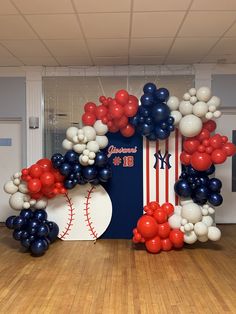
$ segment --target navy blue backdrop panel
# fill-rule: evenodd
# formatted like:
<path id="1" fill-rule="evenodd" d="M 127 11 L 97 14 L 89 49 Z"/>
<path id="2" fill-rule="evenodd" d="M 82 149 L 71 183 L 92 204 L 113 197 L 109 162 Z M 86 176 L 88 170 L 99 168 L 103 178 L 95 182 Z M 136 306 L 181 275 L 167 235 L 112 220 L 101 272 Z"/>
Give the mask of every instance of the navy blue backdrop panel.
<path id="1" fill-rule="evenodd" d="M 128 239 L 132 238 L 132 231 L 143 212 L 143 138 L 139 135 L 132 136 L 131 138 L 125 138 L 119 133 L 109 133 L 108 136 L 109 140 L 108 153 L 109 160 L 112 168 L 112 177 L 107 184 L 103 184 L 110 197 L 112 202 L 112 219 L 108 228 L 101 238 L 113 238 Z"/>

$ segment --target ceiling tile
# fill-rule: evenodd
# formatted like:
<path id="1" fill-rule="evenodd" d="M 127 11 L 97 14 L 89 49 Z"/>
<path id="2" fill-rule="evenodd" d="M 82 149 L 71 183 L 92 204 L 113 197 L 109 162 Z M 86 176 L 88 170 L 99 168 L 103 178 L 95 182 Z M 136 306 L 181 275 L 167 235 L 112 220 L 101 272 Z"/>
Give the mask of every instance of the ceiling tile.
<path id="1" fill-rule="evenodd" d="M 229 30 L 225 35 L 225 37 L 229 37 L 234 36 L 236 37 L 236 22 Z"/>
<path id="2" fill-rule="evenodd" d="M 128 57 L 95 57 L 94 59 L 95 65 L 113 65 L 128 65 Z"/>
<path id="3" fill-rule="evenodd" d="M 68 57 L 70 56 L 74 57 L 78 56 L 82 57 L 83 56 L 88 56 L 88 51 L 85 44 L 84 40 L 44 40 L 44 42 L 53 55 L 58 56 L 64 56 Z"/>
<path id="4" fill-rule="evenodd" d="M 156 64 L 163 64 L 164 60 L 164 56 L 134 56 L 130 57 L 130 64 L 139 65 Z"/>
<path id="5" fill-rule="evenodd" d="M 234 37 L 232 38 L 222 38 L 216 45 L 210 53 L 212 55 L 219 55 L 224 54 L 228 55 L 235 54 L 236 56 L 236 38 Z"/>
<path id="6" fill-rule="evenodd" d="M 0 58 L 3 57 L 12 57 L 12 55 L 6 48 L 1 45 L 0 46 Z"/>
<path id="7" fill-rule="evenodd" d="M 218 39 L 214 37 L 209 37 L 211 38 L 176 38 L 176 39 L 170 52 L 170 56 L 180 56 L 193 57 L 200 56 L 198 57 L 205 55 L 209 50 L 215 43 Z"/>
<path id="8" fill-rule="evenodd" d="M 20 15 L 8 15 L 6 16 L 0 16 L 0 40 L 3 39 L 8 39 L 6 40 L 13 39 L 34 39 L 37 37 L 25 21 Z"/>
<path id="9" fill-rule="evenodd" d="M 35 1 L 29 0 L 12 0 L 15 4 L 23 14 L 48 14 L 69 13 L 74 13 L 74 11 L 70 0 L 39 0 Z"/>
<path id="10" fill-rule="evenodd" d="M 192 57 L 190 56 L 170 56 L 165 60 L 165 64 L 188 64 L 199 63 L 201 59 L 201 57 L 199 56 Z"/>
<path id="11" fill-rule="evenodd" d="M 1 0 L 0 11 L 0 15 L 3 14 L 18 14 L 18 12 L 15 7 L 14 7 L 10 1 L 11 0 Z"/>
<path id="12" fill-rule="evenodd" d="M 37 40 L 9 40 L 11 41 L 3 40 L 5 41 L 1 41 L 5 47 L 6 47 L 15 55 L 19 57 L 26 56 L 36 57 L 45 56 L 50 56 L 50 54 L 41 41 Z"/>
<path id="13" fill-rule="evenodd" d="M 185 12 L 150 12 L 148 13 L 135 13 L 133 14 L 132 37 L 140 38 L 143 37 L 174 37 L 183 18 Z"/>
<path id="14" fill-rule="evenodd" d="M 129 12 L 130 10 L 131 4 L 131 0 L 121 0 L 117 1 L 105 0 L 78 0 L 74 0 L 74 3 L 78 12 L 80 13 L 85 12 Z"/>
<path id="15" fill-rule="evenodd" d="M 12 56 L 8 56 L 10 57 L 1 57 L 0 60 L 0 66 L 4 67 L 7 66 L 21 66 L 24 64 L 22 63 L 14 57 Z"/>
<path id="16" fill-rule="evenodd" d="M 128 39 L 92 39 L 88 40 L 88 45 L 92 54 L 93 55 L 97 57 L 106 56 L 114 57 L 121 56 L 127 56 L 128 54 Z"/>
<path id="17" fill-rule="evenodd" d="M 162 1 L 164 0 L 144 0 L 146 1 L 140 0 L 134 0 L 134 6 L 133 10 L 136 11 L 176 11 L 186 10 L 188 7 L 191 1 L 192 0 L 177 0 L 179 1 L 168 0 Z"/>
<path id="18" fill-rule="evenodd" d="M 34 56 L 22 56 L 24 57 L 20 57 L 20 60 L 25 64 L 23 65 L 32 66 L 57 66 L 59 65 L 53 57 L 49 56 L 44 56 L 46 57 L 40 56 L 42 57 Z"/>
<path id="19" fill-rule="evenodd" d="M 213 11 L 220 10 L 218 11 L 236 10 L 236 1 L 234 0 L 224 0 L 226 1 L 218 0 L 194 0 L 194 1 L 191 7 L 191 10 L 197 10 L 208 11 L 212 10 Z"/>
<path id="20" fill-rule="evenodd" d="M 193 36 L 198 37 L 206 37 L 213 36 L 220 37 L 234 21 L 236 17 L 236 12 L 217 12 L 206 11 L 202 12 L 190 12 L 187 16 L 180 31 L 178 35 L 181 37 L 189 37 Z"/>
<path id="21" fill-rule="evenodd" d="M 61 66 L 73 66 L 92 65 L 91 60 L 90 61 L 89 57 L 85 57 L 75 56 L 76 57 L 68 56 L 60 56 L 56 57 L 56 58 L 58 62 L 59 62 Z"/>
<path id="22" fill-rule="evenodd" d="M 131 39 L 130 55 L 147 56 L 161 56 L 165 55 L 168 51 L 173 40 L 173 38 L 141 38 L 139 39 Z"/>
<path id="23" fill-rule="evenodd" d="M 99 13 L 97 14 L 81 14 L 80 17 L 83 29 L 86 37 L 89 38 L 129 38 L 129 25 L 130 13 Z"/>
<path id="24" fill-rule="evenodd" d="M 78 39 L 82 37 L 80 28 L 78 24 L 77 19 L 75 14 L 58 14 L 56 15 L 26 15 L 27 19 L 34 29 L 42 39 Z"/>

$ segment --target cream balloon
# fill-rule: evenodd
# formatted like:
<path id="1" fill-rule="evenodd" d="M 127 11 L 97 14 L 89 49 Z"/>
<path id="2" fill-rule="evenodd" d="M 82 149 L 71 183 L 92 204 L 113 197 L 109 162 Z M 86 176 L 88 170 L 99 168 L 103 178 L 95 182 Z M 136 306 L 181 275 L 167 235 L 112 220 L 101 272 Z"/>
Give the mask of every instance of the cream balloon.
<path id="1" fill-rule="evenodd" d="M 221 102 L 220 98 L 216 96 L 212 96 L 210 100 L 207 102 L 208 106 L 212 106 L 211 105 L 217 108 L 218 107 L 220 106 Z"/>
<path id="2" fill-rule="evenodd" d="M 171 228 L 174 229 L 179 229 L 181 226 L 181 218 L 182 220 L 181 216 L 177 215 L 178 214 L 173 214 L 173 215 L 169 217 L 168 222 Z"/>
<path id="3" fill-rule="evenodd" d="M 99 149 L 105 149 L 103 148 L 107 147 L 108 143 L 108 138 L 105 136 L 103 136 L 97 135 L 95 140 L 98 144 L 99 145 Z"/>
<path id="4" fill-rule="evenodd" d="M 179 123 L 182 118 L 182 114 L 178 111 L 174 110 L 175 111 L 171 111 L 171 115 L 174 119 L 174 125 L 180 124 Z"/>
<path id="5" fill-rule="evenodd" d="M 188 93 L 186 93 L 183 95 L 183 99 L 186 101 L 189 101 L 191 97 L 192 96 Z"/>
<path id="6" fill-rule="evenodd" d="M 186 115 L 186 116 L 182 118 L 179 124 L 179 129 L 181 134 L 186 137 L 193 137 L 200 133 L 203 124 L 200 118 L 195 116 L 196 115 L 189 114 L 191 115 Z"/>
<path id="7" fill-rule="evenodd" d="M 23 182 L 19 185 L 19 191 L 25 194 L 29 192 L 27 186 L 27 184 Z"/>
<path id="8" fill-rule="evenodd" d="M 188 244 L 192 244 L 196 242 L 197 241 L 197 237 L 194 231 L 191 231 L 184 234 L 184 242 Z"/>
<path id="9" fill-rule="evenodd" d="M 73 145 L 73 150 L 78 153 L 82 153 L 85 149 L 86 148 L 86 144 L 75 144 L 77 145 Z"/>
<path id="10" fill-rule="evenodd" d="M 195 203 L 190 203 L 183 205 L 181 212 L 182 219 L 183 218 L 184 218 L 188 220 L 188 222 L 193 223 L 193 224 L 198 222 L 201 221 L 202 217 L 201 210 L 200 206 Z"/>
<path id="11" fill-rule="evenodd" d="M 67 139 L 64 139 L 62 143 L 62 147 L 66 150 L 71 150 L 73 147 L 73 143 Z"/>
<path id="12" fill-rule="evenodd" d="M 76 127 L 69 127 L 66 131 L 66 137 L 69 141 L 73 141 L 73 137 L 78 135 L 78 128 Z"/>
<path id="13" fill-rule="evenodd" d="M 201 101 L 198 101 L 198 102 L 194 104 L 193 109 L 193 114 L 200 118 L 205 116 L 208 111 L 208 106 L 205 102 Z"/>
<path id="14" fill-rule="evenodd" d="M 189 100 L 191 104 L 195 104 L 197 101 L 197 97 L 195 96 L 191 96 L 190 100 Z"/>
<path id="15" fill-rule="evenodd" d="M 193 201 L 191 198 L 182 198 L 180 201 L 180 203 L 182 206 L 186 204 L 190 204 L 191 203 L 192 205 Z"/>
<path id="16" fill-rule="evenodd" d="M 222 114 L 222 112 L 218 110 L 216 110 L 213 114 L 214 118 L 219 118 Z"/>
<path id="17" fill-rule="evenodd" d="M 101 120 L 97 120 L 93 126 L 95 130 L 97 135 L 102 136 L 106 134 L 108 132 L 108 128 L 106 124 L 103 124 Z"/>
<path id="18" fill-rule="evenodd" d="M 91 141 L 87 143 L 87 146 L 86 146 L 89 151 L 94 152 L 95 152 L 95 153 L 99 151 L 99 144 L 95 141 Z"/>
<path id="19" fill-rule="evenodd" d="M 9 194 L 13 194 L 17 192 L 18 190 L 18 186 L 15 185 L 11 179 L 10 181 L 9 181 L 5 183 L 3 188 L 5 192 Z"/>
<path id="20" fill-rule="evenodd" d="M 221 237 L 221 232 L 219 228 L 218 230 L 218 228 L 214 226 L 210 226 L 208 229 L 208 236 L 209 240 L 214 241 L 218 241 Z"/>
<path id="21" fill-rule="evenodd" d="M 208 120 L 212 119 L 214 115 L 213 114 L 212 112 L 208 112 L 205 114 L 205 118 Z"/>
<path id="22" fill-rule="evenodd" d="M 205 216 L 202 218 L 202 222 L 208 226 L 208 227 L 212 226 L 213 222 L 214 222 L 212 217 L 210 216 Z"/>
<path id="23" fill-rule="evenodd" d="M 192 88 L 191 89 L 190 88 L 188 92 L 191 96 L 195 96 L 197 91 L 196 88 Z"/>
<path id="24" fill-rule="evenodd" d="M 48 201 L 46 198 L 42 198 L 42 199 L 37 200 L 34 206 L 35 209 L 45 209 L 47 207 Z"/>
<path id="25" fill-rule="evenodd" d="M 206 235 L 202 235 L 204 236 L 198 236 L 197 240 L 198 238 L 198 241 L 203 242 L 207 242 L 208 240 L 208 236 Z"/>
<path id="26" fill-rule="evenodd" d="M 15 192 L 17 193 L 12 194 L 9 199 L 9 204 L 12 209 L 17 210 L 21 210 L 23 207 L 25 201 L 24 198 L 25 194 L 24 194 L 20 192 Z"/>
<path id="27" fill-rule="evenodd" d="M 210 88 L 206 87 L 200 87 L 197 91 L 196 95 L 199 101 L 209 102 L 208 101 L 210 100 L 211 96 L 211 92 Z"/>
<path id="28" fill-rule="evenodd" d="M 95 140 L 96 136 L 96 131 L 93 127 L 89 126 L 84 126 L 82 129 L 87 140 L 87 142 Z"/>
<path id="29" fill-rule="evenodd" d="M 185 116 L 191 114 L 193 111 L 193 105 L 188 101 L 181 101 L 179 106 L 179 110 L 181 114 Z"/>
<path id="30" fill-rule="evenodd" d="M 208 227 L 204 222 L 200 221 L 201 222 L 197 222 L 194 226 L 194 232 L 195 232 L 197 236 L 203 236 L 208 234 Z"/>

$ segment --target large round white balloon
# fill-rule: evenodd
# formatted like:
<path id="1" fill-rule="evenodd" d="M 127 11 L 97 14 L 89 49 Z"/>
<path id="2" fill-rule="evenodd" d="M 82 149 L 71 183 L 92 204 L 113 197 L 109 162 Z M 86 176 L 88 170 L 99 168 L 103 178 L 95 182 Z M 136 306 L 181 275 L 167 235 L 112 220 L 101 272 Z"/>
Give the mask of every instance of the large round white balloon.
<path id="1" fill-rule="evenodd" d="M 184 218 L 188 220 L 188 222 L 192 223 L 196 223 L 200 221 L 201 221 L 202 217 L 201 210 L 200 206 L 195 203 L 188 203 L 184 205 L 183 206 L 181 211 L 181 215 L 183 219 Z"/>
<path id="2" fill-rule="evenodd" d="M 78 135 L 78 128 L 76 127 L 69 127 L 66 131 L 66 138 L 71 141 L 73 141 L 73 138 Z"/>
<path id="3" fill-rule="evenodd" d="M 208 106 L 205 102 L 201 101 L 198 101 L 198 102 L 194 104 L 193 109 L 193 114 L 201 118 L 202 117 L 204 117 L 208 111 Z"/>
<path id="4" fill-rule="evenodd" d="M 173 110 L 175 111 L 171 111 L 171 115 L 174 119 L 174 125 L 177 125 L 180 121 L 182 119 L 182 115 L 179 111 Z"/>
<path id="5" fill-rule="evenodd" d="M 214 241 L 218 241 L 221 237 L 221 232 L 218 228 L 214 226 L 210 226 L 208 229 L 208 236 L 209 240 Z"/>
<path id="6" fill-rule="evenodd" d="M 108 138 L 105 136 L 103 136 L 97 135 L 95 140 L 98 144 L 99 145 L 99 149 L 105 149 L 103 148 L 107 147 L 108 143 Z"/>
<path id="7" fill-rule="evenodd" d="M 205 223 L 201 222 L 197 222 L 194 226 L 194 230 L 197 236 L 202 236 L 207 235 L 208 231 L 208 227 Z"/>
<path id="8" fill-rule="evenodd" d="M 179 99 L 177 97 L 173 96 L 171 96 L 167 102 L 167 104 L 171 111 L 177 110 L 179 106 Z"/>
<path id="9" fill-rule="evenodd" d="M 193 111 L 193 105 L 188 101 L 181 101 L 179 106 L 179 110 L 181 114 L 185 116 L 191 114 Z"/>
<path id="10" fill-rule="evenodd" d="M 25 198 L 25 194 L 24 194 L 20 192 L 17 192 L 15 193 L 10 196 L 9 203 L 10 207 L 15 210 L 21 210 L 23 207 L 23 205 L 25 201 L 24 196 Z"/>
<path id="11" fill-rule="evenodd" d="M 212 106 L 211 105 L 217 108 L 218 107 L 220 106 L 221 102 L 220 98 L 216 96 L 212 96 L 210 100 L 207 102 L 208 106 Z"/>
<path id="12" fill-rule="evenodd" d="M 97 135 L 102 136 L 106 134 L 108 132 L 108 128 L 106 124 L 103 124 L 101 120 L 97 120 L 93 126 L 95 130 Z"/>
<path id="13" fill-rule="evenodd" d="M 208 102 L 211 97 L 211 92 L 210 88 L 206 87 L 200 87 L 197 91 L 196 95 L 199 101 L 201 101 Z"/>
<path id="14" fill-rule="evenodd" d="M 20 183 L 19 187 L 19 191 L 25 194 L 29 192 L 27 186 L 28 185 L 24 182 L 23 182 L 21 183 Z"/>
<path id="15" fill-rule="evenodd" d="M 195 88 L 190 88 L 192 89 L 188 89 L 190 90 L 188 91 L 191 96 L 195 96 L 197 91 Z"/>
<path id="16" fill-rule="evenodd" d="M 188 115 L 186 115 L 186 116 L 182 118 L 179 124 L 179 129 L 182 135 L 186 137 L 193 137 L 200 133 L 203 124 L 200 118 L 192 114 Z"/>
<path id="17" fill-rule="evenodd" d="M 170 226 L 172 229 L 177 229 L 175 228 L 179 229 L 181 226 L 181 220 L 182 220 L 181 216 L 177 215 L 178 214 L 174 214 L 170 217 L 169 217 L 168 221 Z"/>
<path id="18" fill-rule="evenodd" d="M 196 242 L 197 241 L 197 237 L 194 231 L 191 231 L 184 234 L 184 242 L 188 244 L 192 244 Z"/>
<path id="19" fill-rule="evenodd" d="M 91 141 L 87 143 L 87 149 L 90 151 L 95 153 L 99 151 L 99 144 L 95 141 Z"/>
<path id="20" fill-rule="evenodd" d="M 67 139 L 64 139 L 62 143 L 62 147 L 66 150 L 71 150 L 73 147 L 73 143 Z"/>
<path id="21" fill-rule="evenodd" d="M 17 192 L 18 190 L 18 186 L 15 185 L 12 180 L 7 182 L 4 184 L 4 190 L 6 193 L 13 194 Z"/>
<path id="22" fill-rule="evenodd" d="M 87 140 L 87 142 L 95 140 L 96 136 L 96 132 L 94 128 L 90 126 L 84 126 L 82 129 Z"/>

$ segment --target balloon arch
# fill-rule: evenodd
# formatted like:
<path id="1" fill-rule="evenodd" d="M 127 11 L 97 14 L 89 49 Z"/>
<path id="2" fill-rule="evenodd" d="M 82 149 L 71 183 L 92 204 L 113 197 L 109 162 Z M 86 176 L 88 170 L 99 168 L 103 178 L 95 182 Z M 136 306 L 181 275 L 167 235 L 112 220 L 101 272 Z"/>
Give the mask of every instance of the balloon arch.
<path id="1" fill-rule="evenodd" d="M 61 227 L 57 223 L 57 210 L 53 216 L 56 223 L 47 219 L 47 206 L 49 200 L 59 195 L 64 196 L 70 212 L 69 221 L 61 239 L 71 230 L 75 214 L 72 199 L 68 196 L 71 189 L 76 195 L 84 192 L 82 185 L 89 186 L 84 215 L 93 239 L 97 239 L 105 230 L 96 233 L 92 223 L 89 208 L 93 206 L 96 216 L 96 201 L 93 205 L 91 194 L 100 189 L 100 183 L 108 182 L 112 174 L 107 155 L 106 148 L 108 144 L 107 132 L 115 133 L 120 132 L 123 137 L 132 137 L 136 132 L 150 141 L 159 141 L 167 139 L 176 127 L 183 137 L 183 150 L 180 156 L 180 160 L 182 164 L 182 173 L 173 188 L 180 199 L 180 205 L 174 206 L 170 203 L 159 204 L 155 201 L 150 202 L 144 206 L 144 215 L 137 221 L 137 226 L 133 231 L 133 243 L 144 243 L 148 252 L 157 253 L 162 250 L 168 251 L 174 248 L 179 249 L 183 247 L 184 243 L 192 244 L 197 241 L 204 242 L 209 240 L 216 241 L 220 239 L 221 233 L 214 223 L 212 216 L 215 211 L 214 207 L 221 205 L 223 201 L 220 191 L 222 186 L 221 180 L 211 176 L 215 173 L 215 165 L 223 163 L 226 158 L 235 154 L 236 149 L 226 136 L 218 134 L 212 134 L 216 128 L 215 120 L 222 115 L 219 109 L 220 99 L 216 96 L 212 96 L 210 88 L 202 87 L 197 90 L 192 88 L 184 94 L 181 102 L 176 96 L 169 96 L 169 91 L 165 88 L 158 88 L 152 83 L 147 83 L 143 89 L 143 94 L 140 99 L 140 105 L 137 98 L 124 90 L 120 90 L 116 93 L 114 98 L 102 96 L 99 99 L 100 105 L 90 102 L 85 104 L 82 118 L 83 128 L 69 127 L 62 145 L 66 152 L 64 156 L 59 153 L 55 153 L 50 160 L 45 158 L 13 175 L 11 179 L 4 186 L 5 192 L 10 194 L 9 203 L 12 209 L 20 211 L 19 216 L 10 216 L 6 221 L 6 226 L 13 230 L 13 237 L 18 241 L 35 256 L 42 255 L 61 232 Z M 104 206 L 111 206 L 105 196 L 97 200 L 104 202 Z M 111 218 L 111 214 L 105 214 L 107 221 L 103 229 L 108 227 Z M 61 206 L 55 202 L 54 207 Z M 77 185 L 81 186 L 77 193 Z"/>

